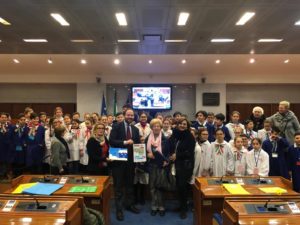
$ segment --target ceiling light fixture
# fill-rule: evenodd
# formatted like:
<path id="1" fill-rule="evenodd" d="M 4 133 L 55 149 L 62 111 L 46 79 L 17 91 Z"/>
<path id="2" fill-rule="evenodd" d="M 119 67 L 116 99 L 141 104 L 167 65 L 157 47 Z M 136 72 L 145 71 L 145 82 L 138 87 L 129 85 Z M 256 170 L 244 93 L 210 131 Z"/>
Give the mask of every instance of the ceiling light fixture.
<path id="1" fill-rule="evenodd" d="M 181 62 L 182 64 L 186 64 L 186 60 L 184 58 Z"/>
<path id="2" fill-rule="evenodd" d="M 119 39 L 118 42 L 121 43 L 131 43 L 140 42 L 140 40 L 136 39 Z"/>
<path id="3" fill-rule="evenodd" d="M 119 65 L 120 64 L 120 60 L 119 59 L 115 59 L 114 62 L 115 65 Z"/>
<path id="4" fill-rule="evenodd" d="M 87 64 L 87 61 L 85 59 L 81 59 L 80 63 L 81 61 L 81 64 Z"/>
<path id="5" fill-rule="evenodd" d="M 60 23 L 61 26 L 70 26 L 70 25 L 60 14 L 56 13 L 51 13 L 50 15 L 59 23 Z"/>
<path id="6" fill-rule="evenodd" d="M 49 42 L 45 39 L 23 39 L 24 42 L 35 43 L 42 43 Z"/>
<path id="7" fill-rule="evenodd" d="M 152 64 L 152 60 L 148 60 L 148 63 L 151 64 Z"/>
<path id="8" fill-rule="evenodd" d="M 127 26 L 127 22 L 126 17 L 124 13 L 116 13 L 115 15 L 118 22 L 119 26 Z"/>
<path id="9" fill-rule="evenodd" d="M 300 26 L 300 20 L 296 21 L 294 25 L 299 26 Z"/>
<path id="10" fill-rule="evenodd" d="M 17 59 L 13 59 L 14 63 L 16 63 L 17 64 L 21 62 Z"/>
<path id="11" fill-rule="evenodd" d="M 166 39 L 165 42 L 168 43 L 178 43 L 187 42 L 187 40 L 185 39 Z"/>
<path id="12" fill-rule="evenodd" d="M 53 61 L 51 59 L 51 58 L 47 60 L 48 62 L 48 64 L 53 64 Z"/>
<path id="13" fill-rule="evenodd" d="M 89 39 L 74 39 L 70 40 L 71 42 L 76 43 L 90 43 L 95 42 L 93 40 Z"/>
<path id="14" fill-rule="evenodd" d="M 253 58 L 252 57 L 249 61 L 249 63 L 253 64 L 253 62 L 254 64 L 256 60 Z"/>
<path id="15" fill-rule="evenodd" d="M 185 26 L 189 17 L 190 14 L 186 12 L 181 12 L 179 15 L 177 25 L 180 26 Z"/>
<path id="16" fill-rule="evenodd" d="M 255 54 L 255 51 L 252 49 L 250 52 L 250 54 Z"/>
<path id="17" fill-rule="evenodd" d="M 291 60 L 287 59 L 285 60 L 284 61 L 285 65 L 286 64 L 290 62 L 290 61 Z"/>
<path id="18" fill-rule="evenodd" d="M 244 13 L 242 17 L 236 22 L 236 25 L 241 26 L 245 25 L 255 14 L 254 12 L 247 12 L 245 13 Z"/>
<path id="19" fill-rule="evenodd" d="M 217 64 L 220 64 L 221 61 L 218 59 L 214 62 Z"/>
<path id="20" fill-rule="evenodd" d="M 262 43 L 265 42 L 263 43 L 272 42 L 280 42 L 284 40 L 282 39 L 260 39 L 256 42 Z"/>
<path id="21" fill-rule="evenodd" d="M 1 17 L 0 18 L 0 23 L 2 23 L 2 24 L 7 26 L 12 24 L 10 23 L 6 20 Z"/>
<path id="22" fill-rule="evenodd" d="M 223 43 L 233 42 L 236 40 L 234 39 L 222 38 L 224 39 L 211 39 L 211 42 L 214 43 L 220 43 L 225 42 Z"/>

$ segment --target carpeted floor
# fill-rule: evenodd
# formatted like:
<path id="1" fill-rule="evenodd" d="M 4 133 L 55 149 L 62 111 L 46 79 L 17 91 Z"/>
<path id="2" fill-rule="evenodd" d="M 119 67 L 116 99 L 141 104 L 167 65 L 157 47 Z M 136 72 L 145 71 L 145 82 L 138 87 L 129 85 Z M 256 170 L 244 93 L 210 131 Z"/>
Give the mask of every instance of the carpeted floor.
<path id="1" fill-rule="evenodd" d="M 164 217 L 159 216 L 159 213 L 155 216 L 151 216 L 150 213 L 150 202 L 146 202 L 146 204 L 144 205 L 138 205 L 138 207 L 141 211 L 141 213 L 139 214 L 134 214 L 128 211 L 124 210 L 124 221 L 118 221 L 116 218 L 116 212 L 113 201 L 112 199 L 111 210 L 111 225 L 155 225 L 159 224 L 168 225 L 192 225 L 193 223 L 193 213 L 190 208 L 188 214 L 188 216 L 186 219 L 182 220 L 179 216 L 179 212 L 175 212 L 175 210 L 177 206 L 177 202 L 173 200 L 166 201 L 166 213 Z"/>

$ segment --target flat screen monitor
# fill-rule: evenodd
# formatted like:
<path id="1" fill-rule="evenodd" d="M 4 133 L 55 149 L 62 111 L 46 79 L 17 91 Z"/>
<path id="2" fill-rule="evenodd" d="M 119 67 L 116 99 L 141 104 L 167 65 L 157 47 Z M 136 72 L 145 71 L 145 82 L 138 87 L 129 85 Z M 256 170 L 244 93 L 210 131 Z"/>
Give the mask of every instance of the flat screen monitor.
<path id="1" fill-rule="evenodd" d="M 172 109 L 172 88 L 169 86 L 135 86 L 133 87 L 132 88 L 132 103 L 133 109 L 140 110 L 144 109 L 155 110 L 168 110 Z"/>

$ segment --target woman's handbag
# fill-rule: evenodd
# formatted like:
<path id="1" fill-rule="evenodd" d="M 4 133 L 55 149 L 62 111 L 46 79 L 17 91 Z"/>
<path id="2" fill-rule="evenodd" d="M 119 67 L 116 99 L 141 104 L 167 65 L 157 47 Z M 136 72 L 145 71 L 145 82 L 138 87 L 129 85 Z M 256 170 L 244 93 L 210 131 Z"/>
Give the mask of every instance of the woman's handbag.
<path id="1" fill-rule="evenodd" d="M 171 164 L 171 166 L 159 169 L 157 174 L 156 181 L 156 185 L 155 183 L 156 188 L 158 188 L 162 190 L 169 191 L 175 191 L 176 189 L 176 177 L 171 173 L 171 169 L 170 167 L 174 164 Z"/>

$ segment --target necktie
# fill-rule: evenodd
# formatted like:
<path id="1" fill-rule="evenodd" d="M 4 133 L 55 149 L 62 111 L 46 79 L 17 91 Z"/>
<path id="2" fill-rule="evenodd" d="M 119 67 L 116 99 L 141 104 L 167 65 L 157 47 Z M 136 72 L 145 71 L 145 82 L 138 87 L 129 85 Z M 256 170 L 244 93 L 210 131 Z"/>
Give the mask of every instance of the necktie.
<path id="1" fill-rule="evenodd" d="M 130 126 L 131 125 L 127 124 L 126 138 L 128 140 L 132 138 L 130 130 Z"/>

